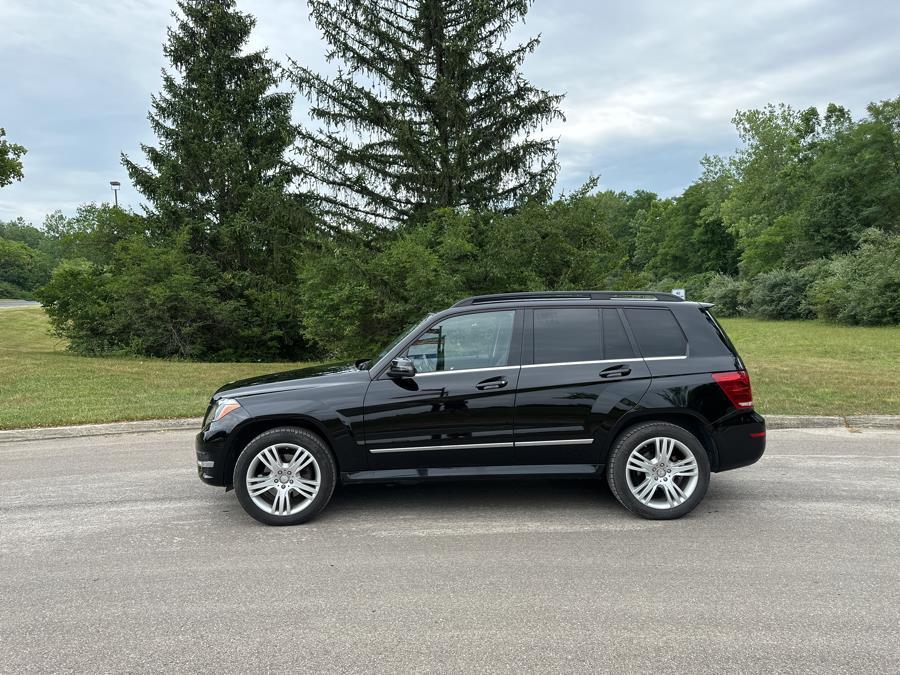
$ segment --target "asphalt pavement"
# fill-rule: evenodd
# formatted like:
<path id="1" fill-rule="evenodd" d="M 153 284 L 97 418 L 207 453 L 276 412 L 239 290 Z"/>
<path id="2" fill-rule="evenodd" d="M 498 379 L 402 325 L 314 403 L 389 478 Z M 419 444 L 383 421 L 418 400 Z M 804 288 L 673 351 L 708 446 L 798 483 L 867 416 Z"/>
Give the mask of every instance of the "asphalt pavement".
<path id="1" fill-rule="evenodd" d="M 768 452 L 757 466 L 713 476 L 707 499 L 689 516 L 677 522 L 646 522 L 624 511 L 601 482 L 552 480 L 340 488 L 330 506 L 311 524 L 290 528 L 266 528 L 244 515 L 233 494 L 198 482 L 190 432 L 181 431 L 0 443 L 0 672 L 446 672 L 900 672 L 900 431 L 770 430 Z"/>

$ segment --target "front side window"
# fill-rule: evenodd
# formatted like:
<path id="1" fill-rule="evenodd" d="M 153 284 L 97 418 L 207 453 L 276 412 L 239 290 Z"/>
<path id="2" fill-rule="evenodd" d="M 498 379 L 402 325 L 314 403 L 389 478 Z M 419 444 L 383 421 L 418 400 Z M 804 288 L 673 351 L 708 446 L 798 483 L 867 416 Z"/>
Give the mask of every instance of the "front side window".
<path id="1" fill-rule="evenodd" d="M 515 314 L 515 310 L 480 312 L 451 317 L 427 329 L 407 350 L 405 355 L 413 361 L 417 372 L 434 372 L 507 366 L 509 357 Z"/>
<path id="2" fill-rule="evenodd" d="M 592 361 L 601 359 L 600 317 L 598 308 L 578 308 L 534 309 L 534 364 L 541 364 Z"/>

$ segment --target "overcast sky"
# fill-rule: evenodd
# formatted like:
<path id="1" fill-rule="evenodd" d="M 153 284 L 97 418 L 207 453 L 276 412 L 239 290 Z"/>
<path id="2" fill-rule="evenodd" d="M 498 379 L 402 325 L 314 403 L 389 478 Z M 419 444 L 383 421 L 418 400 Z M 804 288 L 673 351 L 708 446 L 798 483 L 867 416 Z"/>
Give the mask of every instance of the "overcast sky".
<path id="1" fill-rule="evenodd" d="M 699 160 L 704 154 L 731 152 L 739 142 L 729 121 L 736 110 L 782 101 L 797 107 L 839 102 L 861 116 L 867 102 L 900 96 L 900 3 L 896 0 L 748 0 L 732 2 L 725 0 L 538 0 L 514 38 L 540 33 L 543 42 L 526 63 L 525 74 L 538 86 L 567 95 L 563 106 L 567 120 L 551 129 L 559 137 L 560 189 L 574 189 L 592 174 L 601 176 L 601 187 L 628 190 L 646 188 L 667 196 L 678 193 L 699 176 Z M 140 202 L 118 160 L 121 150 L 140 160 L 139 142 L 153 143 L 146 117 L 151 93 L 159 91 L 163 40 L 175 0 L 0 0 L 0 122 L 10 140 L 26 146 L 25 181 L 0 189 L 0 220 L 21 216 L 37 224 L 53 209 L 71 213 L 80 202 L 111 200 L 109 180 L 121 180 L 120 204 L 136 207 Z M 259 18 L 251 47 L 268 47 L 273 58 L 283 60 L 288 56 L 325 71 L 324 49 L 303 0 L 239 0 L 239 6 Z"/>

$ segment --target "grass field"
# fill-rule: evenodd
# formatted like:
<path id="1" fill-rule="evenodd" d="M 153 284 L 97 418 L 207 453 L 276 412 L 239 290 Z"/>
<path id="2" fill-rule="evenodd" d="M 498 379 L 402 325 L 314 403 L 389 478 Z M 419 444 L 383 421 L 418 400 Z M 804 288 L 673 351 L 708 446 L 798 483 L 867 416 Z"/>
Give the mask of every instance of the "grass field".
<path id="1" fill-rule="evenodd" d="M 212 392 L 228 381 L 308 364 L 268 363 L 197 363 L 162 359 L 94 358 L 76 356 L 65 351 L 65 342 L 50 335 L 47 317 L 41 308 L 0 309 L 0 429 L 130 420 L 202 416 Z"/>
<path id="2" fill-rule="evenodd" d="M 212 392 L 227 381 L 303 365 L 282 363 L 198 363 L 149 359 L 79 357 L 65 352 L 65 343 L 49 335 L 46 315 L 37 308 L 0 309 L 0 429 L 128 420 L 201 416 Z M 868 414 L 900 414 L 900 328 L 848 328 L 816 322 L 768 322 L 750 319 L 730 319 L 722 322 L 750 368 L 756 406 L 762 413 L 841 415 Z"/>

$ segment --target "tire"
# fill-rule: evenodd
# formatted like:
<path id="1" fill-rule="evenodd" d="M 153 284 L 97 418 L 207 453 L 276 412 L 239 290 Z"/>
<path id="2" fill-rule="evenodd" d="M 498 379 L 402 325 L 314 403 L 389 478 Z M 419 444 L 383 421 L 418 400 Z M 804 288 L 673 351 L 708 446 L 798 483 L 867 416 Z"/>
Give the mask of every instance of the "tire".
<path id="1" fill-rule="evenodd" d="M 336 463 L 328 445 L 317 435 L 304 429 L 295 427 L 279 427 L 262 433 L 247 444 L 238 457 L 234 470 L 233 483 L 238 500 L 246 512 L 258 521 L 268 525 L 294 525 L 306 522 L 318 514 L 329 502 L 335 487 L 337 475 Z"/>
<path id="2" fill-rule="evenodd" d="M 703 498 L 708 488 L 710 475 L 710 463 L 705 449 L 695 436 L 683 428 L 670 423 L 660 422 L 646 422 L 628 429 L 617 438 L 610 452 L 606 469 L 608 485 L 617 499 L 625 508 L 644 518 L 665 520 L 680 518 L 693 510 Z"/>

